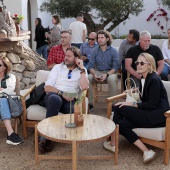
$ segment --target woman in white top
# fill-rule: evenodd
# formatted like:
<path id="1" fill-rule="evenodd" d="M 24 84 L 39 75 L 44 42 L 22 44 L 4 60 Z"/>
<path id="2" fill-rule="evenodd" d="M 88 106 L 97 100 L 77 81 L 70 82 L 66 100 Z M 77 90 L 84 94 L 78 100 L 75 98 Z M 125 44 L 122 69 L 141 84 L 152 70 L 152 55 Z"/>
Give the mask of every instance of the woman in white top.
<path id="1" fill-rule="evenodd" d="M 11 70 L 11 64 L 7 57 L 0 56 L 0 93 L 5 92 L 5 93 L 12 94 L 14 91 L 16 84 L 16 80 L 15 75 L 9 73 Z M 23 142 L 23 138 L 22 140 L 13 130 L 11 124 L 11 115 L 8 102 L 6 99 L 7 98 L 0 98 L 0 118 L 4 123 L 7 130 L 7 138 L 6 143 L 8 144 L 17 145 Z"/>
<path id="2" fill-rule="evenodd" d="M 168 81 L 168 75 L 170 72 L 170 27 L 167 31 L 168 35 L 168 39 L 163 42 L 162 50 L 163 58 L 164 56 L 164 61 L 165 61 L 163 70 L 161 74 L 161 78 L 163 74 L 165 78 L 163 79 L 167 81 Z"/>

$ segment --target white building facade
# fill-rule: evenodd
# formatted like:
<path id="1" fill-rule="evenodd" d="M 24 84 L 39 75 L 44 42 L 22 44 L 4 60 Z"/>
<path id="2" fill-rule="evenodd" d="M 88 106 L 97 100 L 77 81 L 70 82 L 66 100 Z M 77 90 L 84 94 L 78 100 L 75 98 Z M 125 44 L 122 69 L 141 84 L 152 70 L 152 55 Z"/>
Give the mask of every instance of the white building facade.
<path id="1" fill-rule="evenodd" d="M 139 32 L 143 30 L 147 30 L 153 35 L 157 34 L 160 35 L 166 35 L 166 31 L 170 26 L 170 13 L 168 9 L 160 4 L 159 5 L 159 0 L 144 0 L 144 11 L 140 13 L 137 17 L 135 16 L 130 15 L 128 19 L 122 23 L 111 32 L 111 33 L 116 35 L 118 36 L 122 35 L 126 35 L 128 33 L 129 29 L 137 29 Z M 4 4 L 11 13 L 12 17 L 15 14 L 23 15 L 25 19 L 24 20 L 21 24 L 22 29 L 26 30 L 30 30 L 32 34 L 31 35 L 30 45 L 34 50 L 35 48 L 35 42 L 33 41 L 35 34 L 35 18 L 39 17 L 40 18 L 42 19 L 42 25 L 45 27 L 49 26 L 50 28 L 53 26 L 51 20 L 51 15 L 48 13 L 44 12 L 40 12 L 39 8 L 42 2 L 42 0 L 4 0 Z M 76 19 L 72 18 L 67 18 L 69 19 L 64 19 L 62 20 L 62 24 L 65 29 L 68 29 L 70 23 Z M 167 12 L 167 16 L 160 16 L 164 13 L 163 11 L 159 11 L 156 9 L 161 8 L 166 12 Z M 147 18 L 155 11 L 153 17 L 150 17 L 150 21 L 147 21 Z M 160 29 L 162 25 L 164 29 Z M 166 20 L 166 18 L 169 18 L 169 21 Z"/>

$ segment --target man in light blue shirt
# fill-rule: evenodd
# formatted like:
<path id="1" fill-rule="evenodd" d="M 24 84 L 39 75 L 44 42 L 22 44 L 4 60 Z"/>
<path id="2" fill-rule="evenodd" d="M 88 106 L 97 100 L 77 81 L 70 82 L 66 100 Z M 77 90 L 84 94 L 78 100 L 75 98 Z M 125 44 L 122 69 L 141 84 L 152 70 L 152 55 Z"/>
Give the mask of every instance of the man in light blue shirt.
<path id="1" fill-rule="evenodd" d="M 92 50 L 97 46 L 96 39 L 96 35 L 98 35 L 94 32 L 91 32 L 88 37 L 88 42 L 84 42 L 81 46 L 80 49 L 82 56 L 83 62 L 86 69 L 88 69 L 88 64 L 91 57 Z"/>
<path id="2" fill-rule="evenodd" d="M 116 89 L 117 76 L 117 72 L 119 68 L 120 64 L 119 63 L 119 56 L 117 50 L 113 47 L 111 46 L 112 40 L 112 38 L 109 32 L 104 30 L 102 30 L 97 33 L 97 42 L 99 46 L 98 46 L 93 49 L 89 63 L 89 66 L 88 66 L 90 73 L 88 77 L 90 84 L 89 93 L 89 95 L 90 111 L 93 107 L 92 102 L 93 101 L 92 88 L 92 83 L 95 82 L 99 82 L 97 83 L 103 82 L 107 82 L 109 86 L 109 96 L 113 96 L 116 95 Z"/>

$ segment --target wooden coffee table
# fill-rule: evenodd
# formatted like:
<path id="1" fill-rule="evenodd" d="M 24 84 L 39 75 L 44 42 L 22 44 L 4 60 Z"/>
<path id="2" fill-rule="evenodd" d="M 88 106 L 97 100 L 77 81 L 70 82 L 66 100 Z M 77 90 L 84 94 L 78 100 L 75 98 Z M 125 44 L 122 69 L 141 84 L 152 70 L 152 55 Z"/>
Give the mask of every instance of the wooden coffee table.
<path id="1" fill-rule="evenodd" d="M 37 165 L 40 158 L 41 159 L 72 159 L 72 168 L 73 170 L 77 170 L 77 160 L 80 159 L 113 159 L 115 164 L 117 164 L 118 160 L 118 130 L 115 126 L 114 122 L 110 120 L 107 118 L 95 115 L 88 114 L 84 115 L 84 125 L 80 127 L 72 128 L 66 128 L 64 124 L 69 123 L 70 118 L 70 114 L 64 114 L 45 119 L 40 122 L 39 122 L 37 126 L 35 126 L 35 160 Z M 116 150 L 115 154 L 108 156 L 110 155 L 90 156 L 79 156 L 78 153 L 78 147 L 80 143 L 95 142 L 99 141 L 105 138 L 107 138 L 114 132 L 115 128 L 116 128 Z M 50 140 L 58 142 L 67 143 L 72 143 L 72 156 L 63 156 L 43 155 L 39 155 L 38 148 L 38 134 Z M 72 116 L 72 121 L 73 119 L 73 114 Z"/>

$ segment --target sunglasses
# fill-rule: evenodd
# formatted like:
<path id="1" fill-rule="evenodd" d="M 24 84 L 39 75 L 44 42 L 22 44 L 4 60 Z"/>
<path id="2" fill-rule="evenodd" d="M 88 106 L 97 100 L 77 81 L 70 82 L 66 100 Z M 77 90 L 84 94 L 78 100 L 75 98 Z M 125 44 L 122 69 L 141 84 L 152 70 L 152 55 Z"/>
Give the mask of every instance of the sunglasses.
<path id="1" fill-rule="evenodd" d="M 142 62 L 140 62 L 136 61 L 135 63 L 137 67 L 139 64 L 142 66 L 146 64 L 149 64 L 149 62 L 140 61 Z"/>
<path id="2" fill-rule="evenodd" d="M 72 73 L 71 75 L 72 70 L 69 70 L 68 75 L 68 79 L 71 79 L 72 75 Z"/>
<path id="3" fill-rule="evenodd" d="M 0 64 L 0 67 L 5 65 Z"/>
<path id="4" fill-rule="evenodd" d="M 94 41 L 96 39 L 90 38 L 87 39 L 90 40 Z"/>

